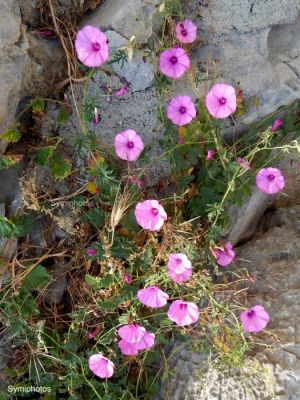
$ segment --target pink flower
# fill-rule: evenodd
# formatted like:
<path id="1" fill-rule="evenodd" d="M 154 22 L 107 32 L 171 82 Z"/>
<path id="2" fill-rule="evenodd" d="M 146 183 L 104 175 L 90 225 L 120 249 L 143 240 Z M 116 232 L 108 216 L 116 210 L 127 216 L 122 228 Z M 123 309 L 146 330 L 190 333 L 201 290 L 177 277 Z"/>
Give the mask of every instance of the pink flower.
<path id="1" fill-rule="evenodd" d="M 134 184 L 139 188 L 143 187 L 142 186 L 142 181 L 135 176 L 133 176 L 129 178 L 129 181 Z"/>
<path id="2" fill-rule="evenodd" d="M 197 321 L 199 317 L 199 311 L 197 305 L 193 303 L 189 302 L 185 302 L 180 300 L 175 300 L 171 305 L 169 309 L 167 314 L 169 319 L 175 322 L 177 325 L 182 326 L 189 325 Z"/>
<path id="3" fill-rule="evenodd" d="M 211 115 L 219 119 L 223 119 L 235 112 L 236 108 L 236 94 L 235 90 L 232 86 L 225 84 L 215 84 L 212 88 L 208 93 L 206 97 L 206 101 L 205 103 L 208 110 Z"/>
<path id="4" fill-rule="evenodd" d="M 206 159 L 207 161 L 211 160 L 214 154 L 214 150 L 210 149 L 209 149 L 207 153 Z"/>
<path id="5" fill-rule="evenodd" d="M 98 110 L 96 107 L 94 110 L 94 118 L 93 123 L 94 125 L 98 125 L 100 121 L 100 116 L 98 112 Z"/>
<path id="6" fill-rule="evenodd" d="M 275 120 L 271 128 L 271 132 L 274 132 L 278 130 L 283 124 L 284 123 L 283 120 L 279 119 L 275 119 Z"/>
<path id="7" fill-rule="evenodd" d="M 176 36 L 179 41 L 183 43 L 193 43 L 196 39 L 197 26 L 190 20 L 189 19 L 185 19 L 184 21 L 177 24 L 176 27 Z"/>
<path id="8" fill-rule="evenodd" d="M 245 332 L 259 332 L 265 328 L 269 321 L 269 316 L 267 312 L 265 310 L 263 306 L 259 305 L 255 305 L 255 306 L 241 313 L 240 318 Z"/>
<path id="9" fill-rule="evenodd" d="M 147 331 L 143 337 L 142 338 L 140 342 L 136 345 L 138 349 L 138 350 L 142 350 L 150 348 L 154 345 L 155 339 L 155 335 L 152 333 Z"/>
<path id="10" fill-rule="evenodd" d="M 249 162 L 248 162 L 242 158 L 241 157 L 237 157 L 236 161 L 237 161 L 240 166 L 244 169 L 247 170 L 251 169 Z"/>
<path id="11" fill-rule="evenodd" d="M 94 331 L 88 333 L 88 338 L 91 339 L 95 338 L 99 333 L 100 331 L 100 327 L 98 327 L 100 326 L 96 327 Z"/>
<path id="12" fill-rule="evenodd" d="M 138 353 L 138 348 L 136 343 L 134 344 L 127 342 L 123 339 L 118 342 L 118 346 L 120 349 L 122 353 L 122 354 L 130 356 L 136 356 Z"/>
<path id="13" fill-rule="evenodd" d="M 213 250 L 213 255 L 215 256 L 216 260 L 219 265 L 224 267 L 228 265 L 234 260 L 235 256 L 235 254 L 233 250 L 231 249 L 233 248 L 231 244 L 232 243 L 226 243 L 224 247 L 218 247 Z"/>
<path id="14" fill-rule="evenodd" d="M 171 278 L 177 283 L 181 283 L 189 280 L 189 279 L 192 274 L 192 266 L 191 262 L 184 253 L 173 253 L 169 256 L 168 265 L 168 272 Z"/>
<path id="15" fill-rule="evenodd" d="M 129 275 L 127 271 L 125 271 L 123 278 L 125 283 L 130 284 L 131 284 L 133 279 L 132 280 L 132 276 Z"/>
<path id="16" fill-rule="evenodd" d="M 174 48 L 163 51 L 160 56 L 159 64 L 161 73 L 171 78 L 176 79 L 182 76 L 189 67 L 190 65 L 190 61 L 188 56 L 183 48 L 179 47 L 174 47 Z"/>
<path id="17" fill-rule="evenodd" d="M 121 97 L 128 93 L 129 90 L 127 86 L 125 86 L 121 88 L 115 92 L 115 96 L 117 97 Z"/>
<path id="18" fill-rule="evenodd" d="M 270 194 L 274 194 L 282 190 L 285 184 L 285 182 L 284 177 L 279 169 L 270 167 L 268 168 L 264 168 L 259 171 L 256 176 L 256 185 L 259 190 L 265 193 Z"/>
<path id="19" fill-rule="evenodd" d="M 141 303 L 149 307 L 154 308 L 158 308 L 162 307 L 166 305 L 169 298 L 168 294 L 164 292 L 157 287 L 153 286 L 151 287 L 139 290 L 137 294 L 137 297 Z"/>
<path id="20" fill-rule="evenodd" d="M 113 362 L 108 359 L 100 354 L 94 354 L 89 358 L 88 363 L 90 370 L 97 376 L 103 379 L 105 378 L 109 378 L 113 375 L 115 366 Z"/>
<path id="21" fill-rule="evenodd" d="M 136 161 L 139 156 L 144 148 L 144 144 L 140 136 L 133 130 L 129 129 L 117 134 L 114 141 L 115 151 L 119 158 L 129 161 Z"/>
<path id="22" fill-rule="evenodd" d="M 167 110 L 167 115 L 170 120 L 176 125 L 181 126 L 189 124 L 196 115 L 196 109 L 194 104 L 190 96 L 177 96 L 172 99 L 168 105 Z"/>
<path id="23" fill-rule="evenodd" d="M 97 251 L 96 250 L 92 248 L 88 248 L 86 252 L 89 257 L 92 257 L 96 255 L 97 253 Z"/>
<path id="24" fill-rule="evenodd" d="M 107 61 L 109 53 L 107 36 L 101 31 L 97 28 L 89 25 L 81 29 L 77 34 L 75 42 L 75 46 L 77 54 L 78 59 L 85 65 L 89 67 L 98 67 Z"/>
<path id="25" fill-rule="evenodd" d="M 118 333 L 119 335 L 125 342 L 133 344 L 140 342 L 143 336 L 146 332 L 145 328 L 137 324 L 130 324 L 122 327 L 118 329 Z"/>
<path id="26" fill-rule="evenodd" d="M 156 200 L 147 200 L 143 202 L 139 202 L 136 206 L 135 211 L 135 215 L 137 222 L 142 228 L 147 229 L 151 231 L 155 231 L 159 230 L 167 219 L 167 215 L 162 205 Z"/>

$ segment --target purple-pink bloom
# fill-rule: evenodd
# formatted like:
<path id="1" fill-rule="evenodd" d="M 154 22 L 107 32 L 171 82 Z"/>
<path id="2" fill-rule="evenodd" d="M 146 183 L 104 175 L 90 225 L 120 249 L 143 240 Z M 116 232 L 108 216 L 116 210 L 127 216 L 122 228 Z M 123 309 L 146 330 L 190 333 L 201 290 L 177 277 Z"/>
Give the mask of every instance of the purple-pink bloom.
<path id="1" fill-rule="evenodd" d="M 88 248 L 86 252 L 89 257 L 92 257 L 96 255 L 97 253 L 97 251 L 96 250 L 92 248 Z"/>
<path id="2" fill-rule="evenodd" d="M 237 161 L 240 166 L 244 169 L 247 170 L 251 169 L 249 162 L 248 162 L 242 158 L 241 157 L 237 157 L 236 161 Z"/>
<path id="3" fill-rule="evenodd" d="M 259 332 L 265 328 L 269 321 L 269 316 L 267 312 L 265 310 L 263 306 L 259 305 L 255 305 L 255 306 L 241 313 L 240 318 L 245 332 Z"/>
<path id="4" fill-rule="evenodd" d="M 209 149 L 207 153 L 206 159 L 207 161 L 211 160 L 214 154 L 214 150 L 213 149 Z"/>
<path id="5" fill-rule="evenodd" d="M 235 112 L 236 108 L 236 94 L 235 90 L 232 86 L 225 84 L 215 84 L 208 93 L 206 97 L 206 101 L 205 103 L 208 110 L 211 115 L 219 119 L 223 119 Z"/>
<path id="6" fill-rule="evenodd" d="M 227 243 L 222 247 L 218 247 L 214 249 L 213 250 L 213 254 L 215 257 L 218 264 L 219 265 L 224 267 L 228 265 L 234 260 L 235 256 L 235 254 L 233 250 L 232 249 L 233 247 L 231 243 Z"/>
<path id="7" fill-rule="evenodd" d="M 133 281 L 131 274 L 130 276 L 126 270 L 123 277 L 125 283 L 130 284 L 132 283 L 132 279 Z"/>
<path id="8" fill-rule="evenodd" d="M 116 135 L 114 142 L 115 151 L 119 158 L 129 161 L 136 161 L 139 156 L 144 148 L 144 144 L 140 136 L 132 129 L 128 129 Z"/>
<path id="9" fill-rule="evenodd" d="M 156 286 L 152 286 L 152 287 L 145 288 L 138 291 L 137 296 L 140 302 L 146 306 L 153 308 L 158 308 L 162 307 L 166 305 L 169 298 L 168 294 L 164 292 Z"/>
<path id="10" fill-rule="evenodd" d="M 105 378 L 109 378 L 113 375 L 115 366 L 114 367 L 114 363 L 107 358 L 105 357 L 101 354 L 95 354 L 91 356 L 90 355 L 88 362 L 89 367 L 92 372 L 97 376 L 103 379 Z"/>
<path id="11" fill-rule="evenodd" d="M 108 39 L 106 35 L 96 27 L 91 26 L 87 25 L 77 33 L 75 43 L 75 47 L 77 54 L 78 59 L 85 65 L 89 67 L 98 67 L 107 61 L 109 53 L 108 43 Z"/>
<path id="12" fill-rule="evenodd" d="M 264 168 L 259 171 L 256 176 L 256 185 L 259 190 L 267 194 L 274 194 L 282 190 L 285 184 L 285 180 L 284 177 L 279 169 L 270 167 L 268 168 Z"/>
<path id="13" fill-rule="evenodd" d="M 100 121 L 100 116 L 97 108 L 95 108 L 94 111 L 94 116 L 93 123 L 94 125 L 98 125 Z"/>
<path id="14" fill-rule="evenodd" d="M 99 333 L 100 332 L 100 328 L 98 325 L 94 330 L 94 331 L 88 333 L 88 338 L 91 339 L 95 338 Z"/>
<path id="15" fill-rule="evenodd" d="M 172 99 L 169 103 L 167 109 L 167 116 L 174 124 L 179 126 L 183 126 L 190 123 L 196 116 L 196 109 L 191 97 L 189 96 L 177 96 Z"/>
<path id="16" fill-rule="evenodd" d="M 121 97 L 128 93 L 129 90 L 127 86 L 125 86 L 121 88 L 116 91 L 115 94 L 116 97 Z"/>
<path id="17" fill-rule="evenodd" d="M 176 27 L 176 37 L 180 42 L 185 43 L 193 43 L 196 39 L 197 32 L 197 28 L 195 24 L 190 20 L 189 19 L 185 19 L 184 21 L 177 24 Z"/>
<path id="18" fill-rule="evenodd" d="M 151 231 L 155 231 L 159 230 L 167 219 L 167 215 L 162 205 L 156 200 L 147 200 L 143 202 L 139 202 L 136 206 L 135 211 L 136 222 L 143 228 Z"/>
<path id="19" fill-rule="evenodd" d="M 177 283 L 181 283 L 189 280 L 189 279 L 192 274 L 192 266 L 191 262 L 184 253 L 173 253 L 169 255 L 168 264 L 168 273 L 173 280 Z"/>
<path id="20" fill-rule="evenodd" d="M 179 136 L 178 139 L 178 140 L 177 144 L 181 145 L 185 143 L 185 140 L 183 136 Z"/>
<path id="21" fill-rule="evenodd" d="M 129 177 L 129 181 L 134 184 L 139 188 L 143 187 L 142 186 L 142 181 L 135 176 L 131 176 L 133 177 Z"/>
<path id="22" fill-rule="evenodd" d="M 143 336 L 146 332 L 145 328 L 137 324 L 130 324 L 122 327 L 118 329 L 118 333 L 119 335 L 125 342 L 133 344 L 140 342 Z"/>
<path id="23" fill-rule="evenodd" d="M 154 345 L 155 340 L 155 336 L 153 333 L 146 331 L 145 335 L 142 338 L 140 342 L 136 344 L 138 350 L 144 350 L 150 348 Z"/>
<path id="24" fill-rule="evenodd" d="M 271 132 L 275 132 L 276 131 L 283 125 L 284 121 L 280 119 L 275 119 L 275 120 L 271 128 Z"/>
<path id="25" fill-rule="evenodd" d="M 123 339 L 118 342 L 118 346 L 123 354 L 129 356 L 135 356 L 138 354 L 138 350 L 137 343 L 132 344 L 132 343 L 127 342 Z"/>
<path id="26" fill-rule="evenodd" d="M 188 56 L 183 48 L 179 47 L 174 47 L 174 48 L 163 51 L 160 55 L 159 65 L 161 73 L 171 78 L 176 79 L 180 78 L 190 66 L 190 61 Z"/>
<path id="27" fill-rule="evenodd" d="M 182 326 L 189 325 L 197 321 L 199 317 L 199 311 L 197 305 L 193 303 L 179 300 L 175 300 L 171 305 L 169 309 L 167 314 L 169 319 L 175 322 L 177 325 Z"/>

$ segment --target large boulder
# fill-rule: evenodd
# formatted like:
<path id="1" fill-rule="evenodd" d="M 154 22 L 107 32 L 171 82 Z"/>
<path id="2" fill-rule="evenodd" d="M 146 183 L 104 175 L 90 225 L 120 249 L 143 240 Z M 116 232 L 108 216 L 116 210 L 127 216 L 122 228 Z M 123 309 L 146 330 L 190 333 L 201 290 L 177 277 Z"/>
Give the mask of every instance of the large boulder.
<path id="1" fill-rule="evenodd" d="M 193 60 L 196 66 L 215 60 L 220 78 L 235 86 L 239 84 L 244 93 L 246 99 L 250 100 L 256 97 L 259 107 L 252 106 L 241 120 L 244 124 L 248 124 L 276 110 L 281 106 L 289 103 L 300 97 L 300 2 L 292 0 L 226 0 L 217 0 L 201 1 L 189 0 L 182 3 L 187 15 L 196 21 L 199 28 L 199 38 L 202 43 L 194 47 Z"/>

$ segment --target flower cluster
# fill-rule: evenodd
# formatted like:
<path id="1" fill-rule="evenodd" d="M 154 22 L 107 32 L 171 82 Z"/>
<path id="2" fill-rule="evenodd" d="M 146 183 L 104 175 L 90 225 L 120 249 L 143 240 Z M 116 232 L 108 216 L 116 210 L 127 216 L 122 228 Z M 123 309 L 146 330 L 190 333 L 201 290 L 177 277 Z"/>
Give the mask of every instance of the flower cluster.
<path id="1" fill-rule="evenodd" d="M 96 27 L 86 26 L 78 32 L 75 43 L 76 52 L 79 59 L 83 64 L 89 67 L 100 67 L 108 58 L 109 53 L 107 36 Z M 218 83 L 212 86 L 205 99 L 205 105 L 210 115 L 218 119 L 224 119 L 236 112 L 237 98 L 235 88 L 225 83 Z M 130 356 L 136 356 L 139 351 L 151 348 L 155 342 L 155 335 L 136 323 L 130 322 L 118 329 L 119 340 L 118 346 L 123 355 Z M 177 80 L 183 76 L 189 68 L 191 64 L 187 51 L 177 44 L 172 48 L 162 51 L 159 58 L 159 66 L 160 72 L 169 78 Z M 137 222 L 144 230 L 157 231 L 162 228 L 168 217 L 163 207 L 157 200 L 149 199 L 136 204 L 134 213 Z M 115 153 L 119 158 L 128 162 L 135 162 L 144 149 L 144 144 L 140 135 L 134 129 L 128 129 L 117 134 L 114 141 Z M 167 117 L 176 125 L 181 127 L 191 123 L 197 114 L 196 107 L 192 98 L 186 94 L 172 98 L 167 106 Z M 196 304 L 179 299 L 172 302 L 167 313 L 168 318 L 180 326 L 185 326 L 196 322 L 199 317 L 199 310 Z M 171 253 L 168 258 L 167 271 L 172 281 L 178 284 L 188 281 L 192 274 L 192 263 L 184 253 Z M 275 194 L 284 188 L 284 178 L 279 170 L 275 168 L 263 168 L 256 174 L 256 184 L 258 189 L 268 194 Z M 261 305 L 257 305 L 239 315 L 245 332 L 258 332 L 266 327 L 270 317 Z M 160 308 L 166 306 L 170 296 L 155 285 L 138 290 L 137 299 L 145 306 L 151 308 Z M 110 378 L 114 372 L 114 364 L 101 354 L 94 354 L 89 359 L 88 364 L 93 373 L 101 378 Z M 177 24 L 175 33 L 178 41 L 183 45 L 193 43 L 196 39 L 197 26 L 191 21 L 187 19 Z M 236 257 L 231 242 L 211 249 L 218 265 L 224 267 L 228 266 Z M 237 162 L 246 172 L 250 167 L 249 163 L 241 158 L 237 158 Z M 115 96 L 120 97 L 129 93 L 126 85 L 115 92 Z M 276 120 L 271 128 L 271 132 L 278 130 L 282 124 L 282 120 Z M 205 160 L 210 161 L 215 155 L 214 149 L 209 149 Z M 97 109 L 95 109 L 94 125 L 99 124 L 101 120 Z M 124 276 L 124 282 L 128 284 L 132 283 L 132 277 L 126 272 Z M 128 180 L 140 187 L 141 183 L 137 177 L 132 177 Z M 96 250 L 89 248 L 86 253 L 90 257 L 95 256 Z"/>

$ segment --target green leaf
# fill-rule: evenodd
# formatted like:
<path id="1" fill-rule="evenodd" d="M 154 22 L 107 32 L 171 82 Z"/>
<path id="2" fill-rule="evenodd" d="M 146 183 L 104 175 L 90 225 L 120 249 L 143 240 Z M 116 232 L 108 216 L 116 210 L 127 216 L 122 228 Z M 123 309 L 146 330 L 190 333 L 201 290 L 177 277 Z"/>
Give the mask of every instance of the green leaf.
<path id="1" fill-rule="evenodd" d="M 57 117 L 57 123 L 60 125 L 64 124 L 68 119 L 69 117 L 69 113 L 68 109 L 66 105 L 63 105 L 60 110 Z"/>
<path id="2" fill-rule="evenodd" d="M 15 229 L 15 225 L 9 220 L 5 217 L 0 216 L 0 237 L 6 238 L 10 238 L 14 235 Z"/>
<path id="3" fill-rule="evenodd" d="M 11 221 L 14 225 L 14 236 L 19 237 L 24 237 L 30 233 L 32 229 L 34 222 L 33 217 L 29 215 L 21 215 L 23 216 L 12 217 Z"/>
<path id="4" fill-rule="evenodd" d="M 59 153 L 55 153 L 57 154 L 54 154 L 50 162 L 51 173 L 54 178 L 60 180 L 61 180 L 68 176 L 71 172 L 71 164 L 70 160 L 63 158 L 61 154 Z"/>
<path id="5" fill-rule="evenodd" d="M 44 286 L 49 282 L 50 278 L 50 276 L 46 269 L 46 268 L 41 265 L 37 265 L 33 270 L 29 272 L 25 279 L 23 281 L 22 287 L 26 288 L 29 292 L 30 291 L 39 287 Z"/>
<path id="6" fill-rule="evenodd" d="M 127 259 L 132 253 L 136 251 L 136 248 L 134 244 L 131 240 L 116 236 L 113 244 L 111 248 L 110 247 L 111 254 L 113 257 L 121 259 Z"/>
<path id="7" fill-rule="evenodd" d="M 45 147 L 38 149 L 36 154 L 35 161 L 38 165 L 45 165 L 53 153 L 53 147 L 51 146 L 47 147 Z"/>
<path id="8" fill-rule="evenodd" d="M 45 102 L 41 97 L 37 97 L 37 98 L 30 100 L 29 104 L 32 109 L 33 113 L 43 112 L 45 108 Z"/>
<path id="9" fill-rule="evenodd" d="M 118 281 L 119 277 L 119 274 L 115 275 L 108 275 L 102 278 L 92 276 L 87 274 L 85 277 L 85 281 L 95 290 L 99 290 L 105 288 L 107 288 Z"/>
<path id="10" fill-rule="evenodd" d="M 2 134 L 1 135 L 1 139 L 3 139 L 10 143 L 15 143 L 19 141 L 22 135 L 20 131 L 15 128 L 9 128 Z"/>
<path id="11" fill-rule="evenodd" d="M 8 168 L 9 167 L 15 164 L 16 164 L 17 161 L 12 158 L 13 157 L 7 156 L 3 155 L 5 156 L 0 157 L 0 169 Z"/>

